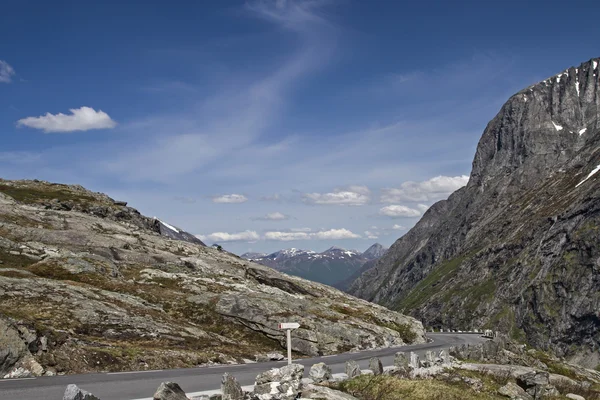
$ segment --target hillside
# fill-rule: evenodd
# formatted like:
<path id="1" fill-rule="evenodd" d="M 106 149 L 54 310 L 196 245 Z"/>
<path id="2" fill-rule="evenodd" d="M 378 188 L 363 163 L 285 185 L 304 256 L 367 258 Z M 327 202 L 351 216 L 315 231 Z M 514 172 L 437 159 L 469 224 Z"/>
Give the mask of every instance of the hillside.
<path id="1" fill-rule="evenodd" d="M 277 324 L 283 321 L 297 321 L 303 326 L 294 333 L 293 348 L 299 355 L 329 354 L 357 349 L 424 341 L 422 324 L 418 321 L 319 284 L 283 274 L 225 252 L 205 246 L 191 235 L 163 221 L 145 217 L 124 203 L 79 187 L 36 181 L 2 181 L 0 185 L 0 377 L 10 373 L 14 376 L 66 373 L 187 367 L 209 362 L 240 362 L 282 348 L 285 339 Z"/>
<path id="2" fill-rule="evenodd" d="M 505 331 L 538 347 L 551 350 L 592 367 L 600 364 L 600 217 L 600 161 L 600 59 L 596 58 L 529 87 L 511 97 L 487 126 L 478 144 L 468 185 L 444 200 L 434 204 L 408 233 L 396 241 L 378 263 L 354 282 L 349 292 L 358 296 L 413 315 L 431 326 L 464 328 L 484 326 Z"/>
<path id="3" fill-rule="evenodd" d="M 241 257 L 272 268 L 285 273 L 336 287 L 343 288 L 338 286 L 353 276 L 368 262 L 379 258 L 387 249 L 378 243 L 369 247 L 365 252 L 361 253 L 355 250 L 348 250 L 334 246 L 320 253 L 313 251 L 293 248 L 281 250 L 270 254 L 252 253 L 244 253 Z"/>

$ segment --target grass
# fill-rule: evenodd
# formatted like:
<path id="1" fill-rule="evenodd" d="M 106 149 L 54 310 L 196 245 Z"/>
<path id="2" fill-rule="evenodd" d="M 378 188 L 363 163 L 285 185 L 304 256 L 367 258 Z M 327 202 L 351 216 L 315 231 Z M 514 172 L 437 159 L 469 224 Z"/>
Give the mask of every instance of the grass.
<path id="1" fill-rule="evenodd" d="M 44 185 L 42 190 L 42 185 L 34 185 L 23 187 L 0 184 L 0 191 L 20 202 L 30 204 L 57 199 L 60 201 L 72 201 L 82 203 L 88 203 L 97 201 L 94 197 L 77 193 L 71 190 L 66 189 L 66 186 L 56 184 Z"/>
<path id="2" fill-rule="evenodd" d="M 356 397 L 361 400 L 399 400 L 403 399 L 420 400 L 438 399 L 443 400 L 479 400 L 504 399 L 495 393 L 497 385 L 487 385 L 484 380 L 484 388 L 481 392 L 477 392 L 461 380 L 454 382 L 447 380 L 423 380 L 419 379 L 411 380 L 383 375 L 378 376 L 362 376 L 337 384 L 335 388 Z"/>
<path id="3" fill-rule="evenodd" d="M 448 281 L 455 274 L 462 263 L 473 256 L 476 252 L 471 252 L 446 261 L 439 265 L 430 272 L 409 292 L 407 296 L 400 300 L 393 308 L 402 311 L 412 310 L 423 304 L 431 295 L 440 291 L 436 287 L 439 283 Z"/>

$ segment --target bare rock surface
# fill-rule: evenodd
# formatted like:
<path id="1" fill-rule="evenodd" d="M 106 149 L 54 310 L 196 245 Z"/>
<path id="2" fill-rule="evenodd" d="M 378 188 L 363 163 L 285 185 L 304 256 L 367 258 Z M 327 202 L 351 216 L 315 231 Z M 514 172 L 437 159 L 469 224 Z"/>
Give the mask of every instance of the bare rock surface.
<path id="1" fill-rule="evenodd" d="M 66 389 L 62 400 L 101 400 L 89 392 L 88 392 L 79 388 L 79 387 L 73 384 L 69 384 Z"/>
<path id="2" fill-rule="evenodd" d="M 153 396 L 153 400 L 188 400 L 187 396 L 180 386 L 176 383 L 172 382 L 162 382 Z"/>
<path id="3" fill-rule="evenodd" d="M 0 344 L 0 377 L 20 367 L 20 362 L 30 354 L 43 373 L 49 374 L 187 367 L 209 363 L 233 363 L 281 352 L 286 343 L 285 333 L 277 328 L 280 321 L 293 320 L 302 326 L 294 332 L 292 346 L 294 351 L 305 355 L 333 354 L 345 351 L 425 342 L 423 325 L 415 319 L 353 297 L 327 286 L 284 274 L 174 234 L 182 231 L 164 221 L 145 217 L 134 209 L 105 195 L 88 191 L 79 186 L 54 184 L 38 181 L 0 181 Z"/>

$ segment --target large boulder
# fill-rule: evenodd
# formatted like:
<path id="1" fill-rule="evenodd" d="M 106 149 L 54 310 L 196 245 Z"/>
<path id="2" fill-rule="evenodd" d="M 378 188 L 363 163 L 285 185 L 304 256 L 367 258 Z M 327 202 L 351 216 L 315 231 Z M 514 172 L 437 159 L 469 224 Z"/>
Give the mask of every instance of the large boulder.
<path id="1" fill-rule="evenodd" d="M 244 399 L 244 393 L 241 387 L 236 378 L 232 376 L 227 373 L 225 373 L 222 378 L 221 384 L 222 398 L 224 400 L 240 400 Z"/>
<path id="2" fill-rule="evenodd" d="M 351 361 L 347 361 L 345 365 L 345 372 L 349 379 L 356 377 L 361 375 L 361 371 L 360 367 L 356 361 L 352 360 Z"/>
<path id="3" fill-rule="evenodd" d="M 315 383 L 319 383 L 327 381 L 332 379 L 332 373 L 331 368 L 324 363 L 321 362 L 313 365 L 310 369 L 309 376 Z"/>
<path id="4" fill-rule="evenodd" d="M 513 400 L 533 400 L 533 397 L 528 394 L 525 390 L 516 384 L 512 382 L 508 382 L 505 386 L 503 386 L 498 389 L 498 393 L 503 396 L 505 396 Z"/>
<path id="5" fill-rule="evenodd" d="M 531 396 L 535 399 L 540 399 L 546 397 L 556 396 L 560 394 L 554 386 L 550 384 L 550 376 L 548 372 L 544 371 L 532 371 L 518 376 L 517 379 L 517 384 L 527 392 Z"/>
<path id="6" fill-rule="evenodd" d="M 67 385 L 67 387 L 63 396 L 63 400 L 100 400 L 99 398 L 73 384 Z"/>
<path id="7" fill-rule="evenodd" d="M 257 376 L 252 397 L 259 400 L 293 400 L 297 398 L 302 389 L 302 379 L 304 371 L 304 366 L 299 364 L 293 364 L 280 368 L 274 368 Z"/>
<path id="8" fill-rule="evenodd" d="M 302 398 L 312 399 L 341 400 L 357 400 L 357 398 L 349 394 L 326 387 L 322 386 L 312 385 L 307 385 L 307 389 L 302 392 Z"/>
<path id="9" fill-rule="evenodd" d="M 187 396 L 180 386 L 176 383 L 172 382 L 162 382 L 153 396 L 153 400 L 188 400 Z"/>

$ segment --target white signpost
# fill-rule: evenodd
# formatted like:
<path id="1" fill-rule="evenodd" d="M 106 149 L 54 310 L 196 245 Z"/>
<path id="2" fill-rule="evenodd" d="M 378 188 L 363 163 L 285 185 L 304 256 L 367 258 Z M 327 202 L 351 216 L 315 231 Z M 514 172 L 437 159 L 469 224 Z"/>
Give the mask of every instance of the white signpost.
<path id="1" fill-rule="evenodd" d="M 286 330 L 287 340 L 287 345 L 288 365 L 292 363 L 292 359 L 291 338 L 291 330 L 300 328 L 300 323 L 279 323 L 279 329 L 283 330 L 285 329 Z"/>

